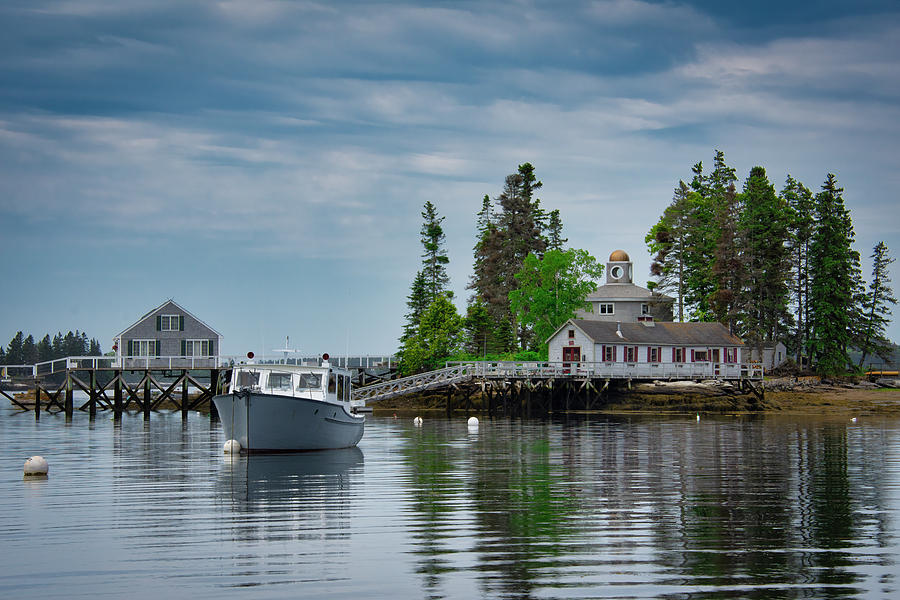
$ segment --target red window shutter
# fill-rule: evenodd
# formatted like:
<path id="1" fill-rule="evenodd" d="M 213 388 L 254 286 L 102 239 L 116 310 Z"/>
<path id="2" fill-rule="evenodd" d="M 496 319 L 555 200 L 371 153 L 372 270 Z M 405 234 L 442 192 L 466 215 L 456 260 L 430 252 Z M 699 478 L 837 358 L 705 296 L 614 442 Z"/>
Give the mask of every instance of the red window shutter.
<path id="1" fill-rule="evenodd" d="M 617 346 L 613 346 L 613 362 L 616 362 L 617 360 Z"/>
<path id="2" fill-rule="evenodd" d="M 672 347 L 672 362 L 674 363 L 676 360 L 676 351 L 675 347 Z"/>
<path id="3" fill-rule="evenodd" d="M 691 362 L 695 362 L 695 350 L 693 349 L 691 349 Z"/>

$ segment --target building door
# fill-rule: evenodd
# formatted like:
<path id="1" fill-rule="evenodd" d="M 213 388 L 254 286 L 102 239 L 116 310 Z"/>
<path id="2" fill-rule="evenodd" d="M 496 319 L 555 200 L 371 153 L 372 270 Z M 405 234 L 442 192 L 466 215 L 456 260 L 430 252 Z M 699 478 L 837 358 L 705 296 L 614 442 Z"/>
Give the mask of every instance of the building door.
<path id="1" fill-rule="evenodd" d="M 562 358 L 564 363 L 575 362 L 580 362 L 580 347 L 572 346 L 564 346 L 562 350 Z M 569 366 L 568 364 L 563 366 Z"/>
<path id="2" fill-rule="evenodd" d="M 720 348 L 712 349 L 711 356 L 712 361 L 714 366 L 714 375 L 719 377 L 720 373 Z"/>

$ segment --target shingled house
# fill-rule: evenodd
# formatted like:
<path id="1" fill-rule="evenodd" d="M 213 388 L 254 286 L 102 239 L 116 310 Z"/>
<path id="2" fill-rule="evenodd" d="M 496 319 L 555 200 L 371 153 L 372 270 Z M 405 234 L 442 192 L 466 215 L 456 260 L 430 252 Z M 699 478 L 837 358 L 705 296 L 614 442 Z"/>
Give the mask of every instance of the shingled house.
<path id="1" fill-rule="evenodd" d="M 659 377 L 686 375 L 717 377 L 739 374 L 745 348 L 743 342 L 720 323 L 686 323 L 649 321 L 624 323 L 583 319 L 569 319 L 548 340 L 549 362 L 580 363 L 604 363 L 610 372 Z"/>
<path id="2" fill-rule="evenodd" d="M 220 334 L 174 301 L 170 299 L 159 306 L 145 314 L 136 322 L 117 335 L 114 339 L 118 362 L 122 366 L 137 365 L 184 367 L 189 366 L 201 367 L 214 365 L 219 354 L 221 338 Z"/>

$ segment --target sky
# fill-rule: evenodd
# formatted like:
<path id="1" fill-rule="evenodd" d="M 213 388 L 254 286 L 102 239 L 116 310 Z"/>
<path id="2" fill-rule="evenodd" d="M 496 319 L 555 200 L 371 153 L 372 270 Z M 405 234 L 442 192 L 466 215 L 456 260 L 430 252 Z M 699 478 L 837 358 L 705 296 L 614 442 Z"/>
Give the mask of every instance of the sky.
<path id="1" fill-rule="evenodd" d="M 828 173 L 835 173 L 852 216 L 866 280 L 870 278 L 872 247 L 883 239 L 895 257 L 900 246 L 900 6 L 895 2 L 659 2 L 638 0 L 475 2 L 84 0 L 5 0 L 0 6 L 0 282 L 0 344 L 20 330 L 39 336 L 80 329 L 109 351 L 114 336 L 170 297 L 223 335 L 222 354 L 266 354 L 289 343 L 304 353 L 379 354 L 396 351 L 411 283 L 421 263 L 421 206 L 430 200 L 444 218 L 451 284 L 460 312 L 466 310 L 476 219 L 483 195 L 499 196 L 505 177 L 526 161 L 535 165 L 543 208 L 560 210 L 569 246 L 586 249 L 603 263 L 620 247 L 632 256 L 637 284 L 648 280 L 650 257 L 643 238 L 669 203 L 679 179 L 689 180 L 693 163 L 710 164 L 718 148 L 743 182 L 752 167 L 762 165 L 779 191 L 788 174 L 817 192 Z M 900 325 L 893 323 L 888 336 L 900 341 Z M 891 277 L 900 286 L 896 262 Z"/>

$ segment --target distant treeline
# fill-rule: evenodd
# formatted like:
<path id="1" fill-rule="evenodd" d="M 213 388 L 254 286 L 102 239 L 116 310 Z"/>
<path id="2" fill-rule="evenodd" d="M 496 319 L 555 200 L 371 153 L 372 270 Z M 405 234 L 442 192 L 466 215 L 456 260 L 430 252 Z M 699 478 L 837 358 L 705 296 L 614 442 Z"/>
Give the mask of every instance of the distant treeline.
<path id="1" fill-rule="evenodd" d="M 13 365 L 26 364 L 30 365 L 35 363 L 53 360 L 70 356 L 100 356 L 102 353 L 99 341 L 93 338 L 88 339 L 86 333 L 76 330 L 73 334 L 72 330 L 66 334 L 58 333 L 52 339 L 48 333 L 36 343 L 34 336 L 30 334 L 26 338 L 22 331 L 17 332 L 5 349 L 0 346 L 0 364 Z"/>

